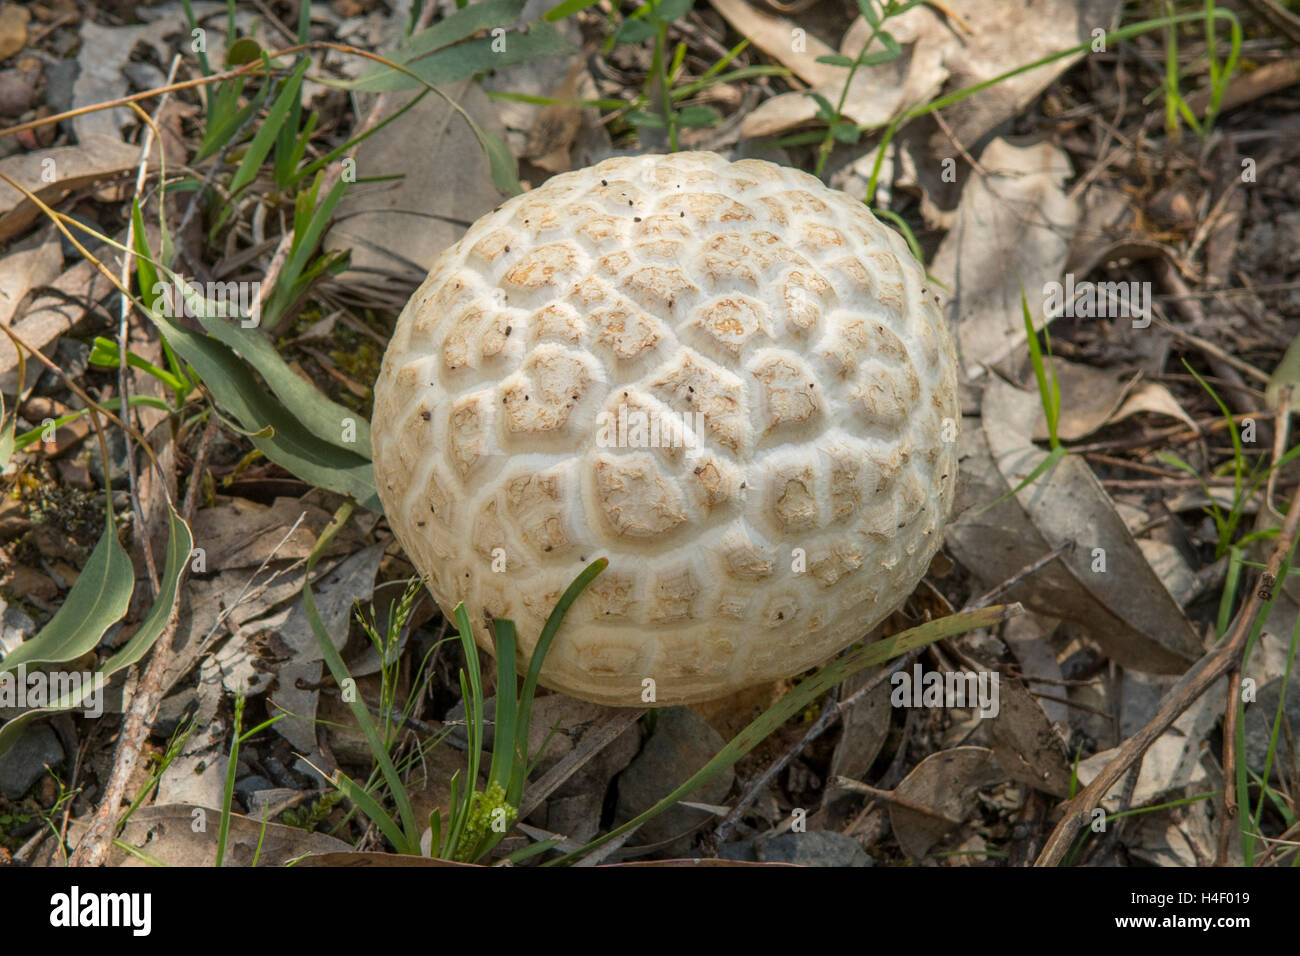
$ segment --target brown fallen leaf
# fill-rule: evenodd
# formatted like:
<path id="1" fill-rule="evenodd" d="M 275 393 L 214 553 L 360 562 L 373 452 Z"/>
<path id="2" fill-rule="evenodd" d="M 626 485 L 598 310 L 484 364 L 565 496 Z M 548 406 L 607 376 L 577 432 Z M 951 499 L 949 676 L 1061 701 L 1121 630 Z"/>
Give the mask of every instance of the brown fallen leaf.
<path id="1" fill-rule="evenodd" d="M 27 25 L 30 19 L 30 11 L 24 7 L 5 2 L 0 8 L 0 61 L 5 60 L 24 49 L 27 44 Z"/>
<path id="2" fill-rule="evenodd" d="M 527 159 L 540 168 L 552 173 L 567 171 L 571 168 L 571 149 L 582 124 L 582 108 L 574 102 L 577 98 L 580 78 L 585 65 L 585 58 L 578 57 L 560 87 L 551 96 L 560 102 L 545 105 L 538 113 L 530 130 L 523 158 Z"/>
<path id="3" fill-rule="evenodd" d="M 1028 562 L 1063 545 L 1071 545 L 1060 558 L 1008 591 L 1008 599 L 1021 600 L 1030 609 L 1078 623 L 1117 662 L 1133 669 L 1155 673 L 1180 673 L 1201 654 L 1200 639 L 1175 600 L 1151 567 L 1095 475 L 1081 457 L 1069 454 L 1011 499 L 986 507 L 1022 482 L 1047 455 L 1027 439 L 1041 406 L 1038 397 L 997 379 L 989 379 L 982 405 L 983 440 L 964 434 L 959 503 L 968 508 L 949 526 L 947 540 L 957 559 L 990 586 L 1010 577 Z"/>
<path id="4" fill-rule="evenodd" d="M 1007 772 L 998 765 L 993 751 L 987 748 L 968 746 L 941 751 L 924 758 L 898 785 L 892 793 L 912 807 L 893 800 L 890 804 L 890 819 L 896 839 L 909 858 L 917 862 L 949 832 L 965 820 L 976 807 L 978 790 L 1007 779 Z"/>
<path id="5" fill-rule="evenodd" d="M 0 261 L 0 326 L 12 326 L 15 313 L 31 290 L 48 284 L 59 274 L 63 261 L 60 237 L 55 227 L 51 224 L 9 249 Z M 12 344 L 6 335 L 4 339 L 12 351 Z"/>
<path id="6" fill-rule="evenodd" d="M 132 815 L 118 840 L 172 867 L 213 867 L 216 862 L 217 841 L 215 835 L 221 816 L 221 810 L 182 804 L 143 807 Z M 303 854 L 347 853 L 351 849 L 346 843 L 331 836 L 277 823 L 267 823 L 232 813 L 224 866 L 252 866 L 255 856 L 259 867 L 283 866 Z M 153 865 L 140 857 L 115 847 L 110 858 L 109 866 L 137 867 Z M 204 829 L 194 829 L 199 818 L 204 822 Z"/>
<path id="7" fill-rule="evenodd" d="M 837 51 L 810 34 L 802 37 L 803 43 L 796 43 L 795 25 L 789 20 L 762 12 L 743 0 L 710 0 L 711 4 L 741 36 L 747 37 L 755 46 L 790 70 L 801 79 L 815 87 L 827 85 L 843 80 L 844 70 L 816 61 L 821 56 L 835 55 Z"/>
<path id="8" fill-rule="evenodd" d="M 971 379 L 983 376 L 987 366 L 997 364 L 1026 342 L 1021 293 L 1027 296 L 1036 329 L 1043 324 L 1042 291 L 1046 283 L 1060 278 L 1079 211 L 1066 193 L 1063 185 L 1071 170 L 1070 160 L 1062 151 L 1046 141 L 1022 147 L 997 138 L 978 157 L 988 177 L 972 176 L 963 189 L 955 223 L 936 254 L 930 269 L 952 292 L 949 303 L 963 366 Z"/>
<path id="9" fill-rule="evenodd" d="M 74 146 L 58 147 L 13 155 L 0 161 L 0 171 L 52 207 L 72 192 L 111 179 L 134 169 L 139 161 L 139 148 L 110 137 L 91 136 Z M 6 182 L 0 181 L 0 242 L 5 242 L 22 232 L 41 215 L 40 210 L 23 193 Z"/>
<path id="10" fill-rule="evenodd" d="M 204 574 L 231 568 L 256 567 L 274 551 L 277 560 L 293 560 L 306 557 L 314 547 L 317 535 L 330 520 L 330 513 L 319 506 L 293 498 L 277 498 L 270 507 L 245 499 L 219 499 L 216 506 L 199 510 L 192 523 L 195 547 L 203 549 Z M 331 547 L 330 553 L 354 550 L 357 540 L 355 536 L 341 548 Z M 294 529 L 300 515 L 305 515 L 301 523 Z"/>
<path id="11" fill-rule="evenodd" d="M 359 177 L 401 175 L 401 179 L 355 186 L 342 198 L 324 244 L 330 250 L 351 248 L 351 269 L 343 276 L 385 281 L 394 274 L 408 273 L 417 285 L 436 257 L 463 234 L 467 226 L 501 201 L 478 141 L 466 122 L 444 100 L 430 93 L 397 122 L 385 126 L 358 145 L 355 158 Z M 475 82 L 469 80 L 447 86 L 443 91 L 487 131 L 501 133 L 489 100 Z M 417 94 L 413 92 L 390 95 L 389 113 L 399 110 Z"/>
<path id="12" fill-rule="evenodd" d="M 1000 766 L 1013 778 L 1055 796 L 1068 796 L 1070 783 L 1070 763 L 1064 742 L 1056 732 L 1039 702 L 1020 681 L 1003 676 L 999 682 L 999 712 L 987 725 L 994 755 Z"/>

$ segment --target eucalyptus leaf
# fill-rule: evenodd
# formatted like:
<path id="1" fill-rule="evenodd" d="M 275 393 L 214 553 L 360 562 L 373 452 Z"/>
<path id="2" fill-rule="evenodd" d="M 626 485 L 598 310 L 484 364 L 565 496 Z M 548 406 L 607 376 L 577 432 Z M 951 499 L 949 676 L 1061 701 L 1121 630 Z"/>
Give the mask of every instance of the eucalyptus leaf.
<path id="1" fill-rule="evenodd" d="M 11 671 L 19 666 L 40 663 L 61 663 L 75 660 L 96 647 L 108 629 L 126 614 L 134 584 L 134 574 L 129 557 L 117 539 L 117 529 L 109 508 L 105 530 L 62 605 L 41 631 L 0 660 L 0 673 Z"/>
<path id="2" fill-rule="evenodd" d="M 566 57 L 576 52 L 553 24 L 539 21 L 529 24 L 527 30 L 510 32 L 503 37 L 491 37 L 456 44 L 403 64 L 412 75 L 389 69 L 362 77 L 354 81 L 332 84 L 359 91 L 378 92 L 416 88 L 426 84 L 436 86 L 463 80 L 485 71 L 502 68 L 541 58 Z"/>

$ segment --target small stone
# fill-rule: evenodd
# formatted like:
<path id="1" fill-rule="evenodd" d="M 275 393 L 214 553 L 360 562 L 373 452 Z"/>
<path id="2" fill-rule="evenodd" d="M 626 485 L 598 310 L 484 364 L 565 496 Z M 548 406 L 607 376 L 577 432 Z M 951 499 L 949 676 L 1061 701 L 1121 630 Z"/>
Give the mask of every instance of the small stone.
<path id="1" fill-rule="evenodd" d="M 45 764 L 57 768 L 63 760 L 64 752 L 54 731 L 46 724 L 39 724 L 28 729 L 12 748 L 0 756 L 0 796 L 10 800 L 19 800 L 46 773 Z"/>
<path id="2" fill-rule="evenodd" d="M 802 833 L 788 833 L 755 841 L 757 858 L 764 862 L 790 863 L 805 866 L 834 867 L 864 867 L 874 865 L 874 861 L 851 836 L 828 831 L 809 831 Z"/>
<path id="3" fill-rule="evenodd" d="M 626 822 L 652 806 L 697 771 L 723 748 L 726 741 L 695 712 L 682 706 L 658 710 L 653 732 L 637 756 L 619 777 L 616 823 Z M 689 847 L 689 833 L 715 818 L 707 812 L 677 805 L 660 814 L 643 825 L 631 841 L 635 845 L 655 844 L 686 834 L 685 839 L 675 841 L 668 849 L 669 853 L 685 852 Z M 684 798 L 693 802 L 717 804 L 724 800 L 732 786 L 735 774 L 729 769 Z"/>

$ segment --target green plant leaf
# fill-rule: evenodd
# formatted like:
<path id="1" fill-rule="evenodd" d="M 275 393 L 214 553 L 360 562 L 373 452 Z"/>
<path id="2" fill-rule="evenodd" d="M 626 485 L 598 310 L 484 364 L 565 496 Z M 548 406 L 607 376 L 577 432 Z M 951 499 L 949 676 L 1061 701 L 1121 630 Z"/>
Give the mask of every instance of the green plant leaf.
<path id="1" fill-rule="evenodd" d="M 606 558 L 598 558 L 586 567 L 571 583 L 553 609 L 546 622 L 536 644 L 522 690 L 516 719 L 517 750 L 526 751 L 533 700 L 546 654 L 568 610 L 584 589 L 609 565 Z M 507 801 L 513 806 L 518 806 L 522 795 L 524 780 L 522 774 L 511 780 L 511 785 L 507 792 Z"/>
<path id="2" fill-rule="evenodd" d="M 455 11 L 423 31 L 413 35 L 391 52 L 385 54 L 385 58 L 400 65 L 405 65 L 465 39 L 482 30 L 508 25 L 519 18 L 524 8 L 524 0 L 483 0 Z M 362 80 L 368 80 L 381 75 L 393 75 L 391 68 L 380 65 L 363 75 Z"/>
<path id="3" fill-rule="evenodd" d="M 830 54 L 817 57 L 815 62 L 838 67 L 849 68 L 853 66 L 855 62 L 852 58 L 839 54 Z"/>
<path id="4" fill-rule="evenodd" d="M 298 100 L 298 93 L 304 75 L 311 61 L 305 57 L 284 82 L 269 110 L 267 116 L 250 143 L 228 188 L 230 195 L 236 195 L 255 178 L 272 147 L 290 109 Z M 219 220 L 213 231 L 219 227 L 223 220 Z"/>
<path id="5" fill-rule="evenodd" d="M 246 77 L 241 76 L 221 83 L 209 97 L 208 119 L 199 148 L 191 162 L 198 163 L 218 153 L 244 124 L 264 103 L 270 92 L 271 83 L 264 83 L 256 96 L 242 108 L 238 105 L 246 83 Z"/>
<path id="6" fill-rule="evenodd" d="M 859 62 L 861 66 L 870 67 L 886 64 L 898 59 L 901 55 L 901 50 L 897 48 L 877 51 L 862 56 Z M 881 36 L 888 35 L 882 33 Z"/>
<path id="7" fill-rule="evenodd" d="M 623 21 L 614 34 L 614 38 L 617 43 L 635 44 L 651 38 L 657 33 L 655 26 L 642 20 L 629 18 Z"/>
<path id="8" fill-rule="evenodd" d="M 655 3 L 646 17 L 659 23 L 672 23 L 682 18 L 693 6 L 693 0 L 661 0 Z"/>
<path id="9" fill-rule="evenodd" d="M 351 448 L 329 443 L 318 436 L 259 384 L 239 355 L 217 339 L 185 329 L 172 322 L 159 307 L 153 290 L 159 287 L 157 266 L 148 246 L 138 202 L 133 209 L 136 260 L 142 300 L 148 315 L 163 335 L 164 343 L 194 369 L 221 405 L 231 412 L 253 444 L 268 457 L 302 479 L 352 497 L 372 511 L 382 512 L 369 459 Z"/>
<path id="10" fill-rule="evenodd" d="M 565 0 L 543 15 L 543 19 L 549 22 L 556 22 L 595 5 L 600 0 Z"/>
<path id="11" fill-rule="evenodd" d="M 834 121 L 836 115 L 835 108 L 824 95 L 810 91 L 805 94 L 809 96 L 817 103 L 818 109 L 816 114 L 817 118 L 821 119 L 829 123 Z"/>
<path id="12" fill-rule="evenodd" d="M 700 105 L 690 105 L 681 109 L 678 114 L 678 122 L 681 126 L 689 128 L 699 128 L 710 127 L 721 121 L 721 115 L 711 107 Z"/>
<path id="13" fill-rule="evenodd" d="M 226 64 L 227 68 L 240 66 L 254 61 L 260 58 L 263 52 L 259 43 L 251 37 L 242 37 L 228 48 L 226 56 Z"/>
<path id="14" fill-rule="evenodd" d="M 667 124 L 663 117 L 657 114 L 646 111 L 638 110 L 627 114 L 626 120 L 634 126 L 640 128 L 650 128 L 655 129 L 664 128 Z"/>
<path id="15" fill-rule="evenodd" d="M 415 76 L 386 68 L 353 81 L 330 84 L 359 91 L 376 92 L 416 88 L 426 83 L 435 86 L 450 84 L 489 70 L 498 69 L 542 58 L 565 58 L 576 52 L 553 24 L 541 21 L 528 24 L 527 31 L 512 31 L 504 37 L 504 49 L 494 51 L 494 46 L 500 46 L 498 38 L 479 39 L 456 44 L 401 64 Z"/>
<path id="16" fill-rule="evenodd" d="M 0 663 L 0 673 L 11 671 L 18 666 L 39 663 L 60 663 L 73 660 L 94 649 L 108 629 L 126 614 L 134 584 L 134 574 L 129 557 L 118 541 L 116 527 L 110 506 L 107 513 L 105 530 L 62 605 L 39 633 L 10 652 Z"/>
<path id="17" fill-rule="evenodd" d="M 879 15 L 874 6 L 873 0 L 857 0 L 857 5 L 861 14 L 868 24 L 873 27 L 878 27 L 880 22 Z"/>
<path id="18" fill-rule="evenodd" d="M 352 695 L 349 706 L 387 783 L 398 810 L 401 822 L 400 831 L 394 823 L 391 831 L 384 829 L 398 853 L 419 855 L 419 832 L 406 790 L 364 701 L 357 695 Z M 318 612 L 311 583 L 311 574 L 318 560 L 350 515 L 353 507 L 351 502 L 345 502 L 319 537 L 308 559 L 302 591 L 303 607 L 319 648 L 330 672 L 339 687 L 347 686 L 350 675 Z M 353 793 L 349 794 L 359 806 L 363 806 Z"/>
<path id="19" fill-rule="evenodd" d="M 836 140 L 849 144 L 856 143 L 860 140 L 862 131 L 855 122 L 842 121 L 832 124 L 831 129 L 832 134 Z"/>
<path id="20" fill-rule="evenodd" d="M 308 482 L 353 497 L 366 508 L 382 513 L 370 462 L 359 454 L 325 442 L 305 426 L 261 385 L 236 353 L 215 339 L 181 328 L 156 310 L 149 310 L 150 317 L 179 355 L 194 368 L 220 405 L 227 409 L 250 435 L 250 441 L 271 460 Z"/>

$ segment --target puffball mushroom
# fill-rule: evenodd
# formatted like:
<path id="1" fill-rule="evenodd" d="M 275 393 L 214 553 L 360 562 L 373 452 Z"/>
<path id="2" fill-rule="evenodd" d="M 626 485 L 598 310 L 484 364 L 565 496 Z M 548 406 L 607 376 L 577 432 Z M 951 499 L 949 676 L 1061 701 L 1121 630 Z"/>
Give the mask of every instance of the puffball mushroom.
<path id="1" fill-rule="evenodd" d="M 680 704 L 722 697 L 748 686 L 798 674 L 865 635 L 911 594 L 940 544 L 957 479 L 956 430 L 959 417 L 955 350 L 925 273 L 900 237 L 856 201 L 803 172 L 756 160 L 729 161 L 709 152 L 618 158 L 557 176 L 482 217 L 439 258 L 400 316 L 375 386 L 373 465 L 389 524 L 446 615 L 462 600 L 472 615 L 512 618 L 525 663 L 555 603 L 582 568 L 601 555 L 610 563 L 570 608 L 545 661 L 540 683 L 579 698 L 610 705 Z M 485 627 L 475 627 L 484 650 L 493 651 Z"/>

